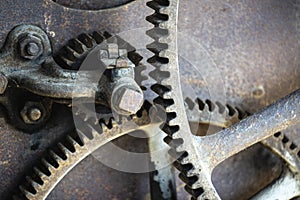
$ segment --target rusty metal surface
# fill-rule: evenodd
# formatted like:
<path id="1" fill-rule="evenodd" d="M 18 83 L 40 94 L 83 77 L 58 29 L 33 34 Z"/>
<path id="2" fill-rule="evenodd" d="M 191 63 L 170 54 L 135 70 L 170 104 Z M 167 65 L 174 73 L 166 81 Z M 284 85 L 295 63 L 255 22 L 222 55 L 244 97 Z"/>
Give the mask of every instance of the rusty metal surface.
<path id="1" fill-rule="evenodd" d="M 197 58 L 202 61 L 212 60 L 222 76 L 223 80 L 214 79 L 212 75 L 206 77 L 215 84 L 206 85 L 200 84 L 192 72 L 191 66 L 181 60 L 183 83 L 191 85 L 195 88 L 204 88 L 197 93 L 204 98 L 210 97 L 206 87 L 213 87 L 209 90 L 217 90 L 218 85 L 224 85 L 226 95 L 213 96 L 214 100 L 225 100 L 234 105 L 238 105 L 250 111 L 254 111 L 300 87 L 299 54 L 299 40 L 296 27 L 297 22 L 295 1 L 290 0 L 286 1 L 273 0 L 263 1 L 238 1 L 234 0 L 226 1 L 194 1 L 181 1 L 179 12 L 179 30 L 195 38 L 207 52 L 206 56 Z M 60 7 L 50 1 L 31 1 L 20 1 L 16 4 L 12 1 L 1 1 L 0 41 L 3 43 L 8 31 L 17 24 L 28 23 L 32 20 L 38 25 L 45 29 L 52 38 L 51 41 L 56 50 L 68 40 L 77 36 L 79 32 L 90 32 L 96 30 L 107 30 L 113 32 L 119 32 L 133 28 L 146 26 L 142 14 L 145 8 L 144 1 L 138 1 L 114 10 L 101 12 L 100 17 L 98 11 L 87 13 L 82 16 L 78 10 L 71 10 Z M 37 158 L 29 149 L 30 143 L 28 138 L 32 137 L 13 130 L 4 123 L 0 126 L 7 130 L 5 134 L 1 134 L 1 173 L 2 183 L 0 196 L 5 199 L 9 195 L 7 191 L 12 191 L 9 186 L 16 186 L 15 181 L 21 179 L 14 176 L 23 176 L 26 165 Z M 79 175 L 66 178 L 71 182 L 75 180 L 78 184 L 87 185 L 92 182 L 80 178 L 81 167 L 77 167 L 74 173 Z M 72 183 L 68 183 L 57 189 L 60 198 L 64 195 L 63 191 L 67 190 Z M 31 157 L 27 157 L 28 162 L 23 165 L 18 164 L 23 162 L 22 152 L 30 152 Z M 99 167 L 91 172 L 98 183 L 102 181 L 96 177 Z M 105 194 L 113 193 L 115 188 L 111 187 L 105 190 Z M 106 179 L 117 176 L 118 172 L 112 172 Z M 180 50 L 191 52 L 190 47 L 186 46 Z M 14 162 L 6 163 L 13 156 Z M 201 62 L 194 66 L 201 68 Z M 107 185 L 114 185 L 114 179 L 112 181 Z M 10 137 L 10 132 L 13 132 L 14 137 Z M 228 190 L 221 187 L 224 193 Z M 137 180 L 127 180 L 133 183 Z M 241 177 L 240 182 L 245 182 Z M 43 148 L 37 150 L 42 152 Z"/>
<path id="2" fill-rule="evenodd" d="M 42 130 L 33 135 L 29 135 L 22 132 L 16 130 L 10 126 L 1 118 L 1 133 L 0 138 L 1 142 L 0 149 L 0 155 L 1 159 L 0 166 L 0 193 L 1 199 L 10 199 L 15 192 L 17 188 L 17 182 L 21 182 L 23 178 L 24 180 L 25 171 L 29 171 L 33 166 L 36 161 L 42 156 L 47 148 L 63 138 L 65 134 L 73 129 L 73 121 L 69 111 L 63 106 L 55 107 L 55 111 L 52 116 L 47 126 Z"/>

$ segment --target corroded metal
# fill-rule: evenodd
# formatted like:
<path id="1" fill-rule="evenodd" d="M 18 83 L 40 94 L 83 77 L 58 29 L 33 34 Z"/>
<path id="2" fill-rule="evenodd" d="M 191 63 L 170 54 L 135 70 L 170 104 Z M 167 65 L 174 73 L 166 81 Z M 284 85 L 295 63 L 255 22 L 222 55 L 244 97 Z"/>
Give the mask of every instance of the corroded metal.
<path id="1" fill-rule="evenodd" d="M 280 19 L 285 18 L 286 20 L 285 13 L 279 12 L 280 9 L 284 8 L 281 3 L 275 2 L 276 10 L 271 6 L 267 7 L 270 5 L 274 5 L 274 1 L 267 1 L 261 4 L 256 1 L 251 1 L 252 3 L 243 2 L 244 5 L 232 5 L 232 1 L 227 4 L 214 6 L 207 2 L 206 6 L 194 6 L 203 2 L 192 3 L 188 2 L 183 6 L 196 9 L 198 13 L 198 9 L 202 10 L 199 13 L 206 13 L 205 17 L 201 16 L 200 17 L 194 12 L 185 12 L 185 13 L 197 16 L 191 21 L 196 21 L 199 19 L 205 19 L 204 28 L 198 28 L 194 26 L 190 28 L 192 35 L 200 35 L 205 38 L 205 47 L 208 48 L 209 53 L 215 60 L 218 65 L 221 65 L 221 70 L 225 75 L 230 84 L 228 84 L 228 95 L 233 98 L 229 101 L 234 101 L 237 105 L 242 102 L 243 106 L 252 105 L 252 110 L 257 109 L 257 106 L 253 106 L 254 103 L 259 104 L 260 107 L 265 105 L 272 100 L 276 99 L 280 96 L 282 96 L 289 91 L 294 89 L 299 81 L 298 78 L 294 80 L 298 73 L 293 67 L 289 67 L 287 71 L 285 68 L 283 73 L 280 73 L 280 70 L 274 70 L 274 65 L 277 69 L 282 68 L 282 62 L 286 63 L 294 58 L 290 52 L 296 52 L 293 45 L 296 44 L 291 36 L 286 42 L 281 44 L 279 49 L 276 45 L 276 41 L 283 41 L 280 36 L 288 34 L 292 34 L 292 32 L 286 31 L 290 29 L 280 26 L 278 29 L 278 25 L 272 23 L 272 28 L 268 29 L 269 26 L 264 26 L 271 21 L 268 16 L 267 23 L 262 23 L 256 18 L 264 18 L 266 14 L 271 18 L 281 22 Z M 52 1 L 44 1 L 44 5 L 48 4 L 48 6 L 41 7 L 36 13 L 37 18 L 41 18 L 46 11 L 45 21 L 47 28 L 43 27 L 49 35 L 56 35 L 56 37 L 51 39 L 56 47 L 57 48 L 58 44 L 69 39 L 71 37 L 75 37 L 74 32 L 78 32 L 78 29 L 85 30 L 82 26 L 87 23 L 81 23 L 81 20 L 85 21 L 88 17 L 97 15 L 94 13 L 83 14 L 87 16 L 80 17 L 77 11 L 70 11 L 70 15 L 66 14 L 66 18 L 60 18 L 62 19 L 66 19 L 66 23 L 54 22 L 53 17 L 64 10 L 52 5 Z M 257 43 L 267 43 L 263 41 L 267 41 L 270 42 L 270 46 L 263 49 L 270 49 L 272 59 L 264 60 L 269 55 L 267 51 L 262 52 L 257 50 L 257 45 L 249 42 L 251 45 L 244 47 L 242 42 L 246 38 L 251 39 L 248 41 L 254 41 L 247 27 L 252 27 L 256 29 L 262 25 L 265 27 L 262 32 L 262 35 L 267 35 Z M 215 19 L 220 17 L 222 19 L 216 22 L 222 22 L 222 28 L 226 21 L 223 15 L 233 17 L 233 20 L 226 20 L 231 22 L 238 19 L 243 19 L 243 23 L 237 23 L 243 27 L 233 28 L 235 34 L 229 34 L 221 28 L 218 23 L 215 23 Z M 244 13 L 251 18 L 253 12 L 253 16 L 257 16 L 254 21 L 255 24 L 249 24 L 249 18 L 241 15 L 236 15 L 236 8 L 240 6 L 242 11 L 239 13 Z M 254 71 L 249 70 L 249 66 L 257 66 L 262 73 L 257 76 L 253 76 L 243 75 L 244 74 L 250 74 Z M 115 30 L 118 31 L 123 28 L 124 29 L 128 29 L 121 24 L 119 29 L 114 23 L 105 26 Z M 28 12 L 24 10 L 24 15 L 19 18 L 10 17 L 21 24 L 24 20 L 26 15 L 28 15 Z M 6 27 L 0 31 L 2 31 L 2 39 L 6 36 L 7 31 L 12 28 L 4 23 Z M 245 35 L 250 37 L 233 38 L 229 37 L 224 40 L 224 33 L 233 36 Z M 21 2 L 15 6 L 17 10 L 23 9 L 25 4 L 29 2 Z M 68 33 L 68 28 L 71 28 L 75 23 L 79 24 L 79 28 L 73 29 L 73 32 Z M 87 29 L 94 29 L 93 25 L 101 22 L 95 22 L 98 20 L 90 20 L 91 24 Z M 270 81 L 265 81 L 265 77 L 266 73 L 270 77 L 277 73 L 278 76 L 274 78 L 269 78 Z M 286 12 L 290 12 L 293 2 L 288 1 L 286 7 L 288 8 Z M 252 4 L 257 5 L 257 9 L 259 14 L 255 14 L 256 9 L 248 9 Z M 287 51 L 281 51 L 277 52 L 272 50 L 277 49 L 283 50 L 286 44 L 289 47 Z M 271 41 L 269 39 L 269 35 L 264 33 L 270 33 L 268 32 L 276 33 Z M 214 40 L 210 35 L 218 34 L 218 30 L 221 34 Z M 132 11 L 135 4 L 132 4 L 126 8 Z M 255 86 L 263 79 L 264 86 Z M 287 76 L 291 77 L 292 81 L 283 81 Z M 44 23 L 43 19 L 33 21 L 36 23 Z M 58 11 L 49 17 L 49 12 L 55 10 Z M 184 16 L 184 21 L 192 19 L 192 17 Z M 248 94 L 249 90 L 254 86 L 253 94 Z M 274 10 L 278 15 L 273 16 L 270 10 Z M 217 55 L 226 55 L 225 62 L 223 57 Z M 279 23 L 287 26 L 291 23 Z M 185 27 L 185 23 L 181 23 L 181 27 L 189 28 Z M 137 17 L 136 13 L 132 12 L 132 16 Z M 112 23 L 116 20 L 107 19 Z M 41 2 L 35 2 L 39 7 Z M 241 63 L 242 63 L 241 67 L 235 67 Z M 256 34 L 255 37 L 260 37 L 260 34 Z M 213 34 L 205 32 L 210 30 Z M 297 62 L 297 58 L 296 58 L 292 64 Z M 231 67 L 223 68 L 223 65 Z M 209 20 L 211 15 L 214 19 Z M 218 14 L 219 13 L 229 13 L 230 14 Z M 234 49 L 232 54 L 228 53 Z M 262 56 L 256 54 L 258 51 Z M 237 44 L 231 43 L 234 40 Z M 279 87 L 274 87 L 278 83 Z M 11 6 L 9 2 L 7 7 Z M 219 50 L 223 48 L 224 52 Z M 194 81 L 189 79 L 190 83 Z M 237 85 L 242 85 L 241 87 L 237 87 Z M 269 31 L 273 29 L 277 31 Z M 60 31 L 61 35 L 57 35 Z M 250 60 L 258 60 L 257 62 Z M 242 53 L 242 56 L 237 56 Z M 193 5 L 189 7 L 188 4 Z M 231 60 L 227 58 L 234 58 Z M 122 16 L 122 10 L 120 15 Z M 107 16 L 111 16 L 108 13 Z M 72 21 L 74 18 L 74 24 Z M 14 24 L 10 26 L 16 26 Z M 57 25 L 59 24 L 65 24 L 63 25 Z M 280 77 L 278 74 L 282 74 Z M 16 11 L 13 15 L 18 12 Z M 255 50 L 251 49 L 254 47 Z M 246 101 L 241 101 L 245 99 Z"/>

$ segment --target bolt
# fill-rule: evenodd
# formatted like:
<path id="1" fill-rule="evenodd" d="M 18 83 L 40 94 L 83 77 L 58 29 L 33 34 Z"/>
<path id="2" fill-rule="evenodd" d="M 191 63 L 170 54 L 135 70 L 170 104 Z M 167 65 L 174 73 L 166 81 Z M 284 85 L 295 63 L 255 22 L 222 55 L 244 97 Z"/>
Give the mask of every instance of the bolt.
<path id="1" fill-rule="evenodd" d="M 20 48 L 21 56 L 26 59 L 32 60 L 37 58 L 41 55 L 43 54 L 43 45 L 41 40 L 39 37 L 32 35 L 28 34 L 30 35 L 28 35 L 20 41 Z"/>
<path id="2" fill-rule="evenodd" d="M 138 86 L 137 84 L 135 89 L 132 84 L 129 86 L 125 84 L 122 85 L 114 89 L 112 95 L 112 102 L 111 100 L 112 107 L 118 114 L 125 115 L 129 115 L 134 114 L 139 110 L 143 104 L 144 100 L 144 97 L 142 92 Z"/>
<path id="3" fill-rule="evenodd" d="M 35 43 L 33 42 L 31 42 L 27 44 L 26 47 L 27 54 L 31 56 L 35 56 L 38 55 L 38 54 L 40 50 L 39 46 Z"/>
<path id="4" fill-rule="evenodd" d="M 37 108 L 32 108 L 29 110 L 28 117 L 28 118 L 32 120 L 33 121 L 37 121 L 41 118 L 42 114 L 40 110 Z"/>
<path id="5" fill-rule="evenodd" d="M 43 107 L 43 105 L 41 103 L 37 102 L 27 102 L 24 107 L 21 111 L 20 113 L 23 120 L 26 124 L 35 124 L 39 123 L 43 116 L 43 111 L 42 113 Z"/>

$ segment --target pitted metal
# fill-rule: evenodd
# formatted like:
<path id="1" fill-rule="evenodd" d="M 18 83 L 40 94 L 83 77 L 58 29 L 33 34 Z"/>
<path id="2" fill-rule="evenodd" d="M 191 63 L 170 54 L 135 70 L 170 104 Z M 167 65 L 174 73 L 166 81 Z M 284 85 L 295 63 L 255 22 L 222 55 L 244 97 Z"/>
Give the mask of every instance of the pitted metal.
<path id="1" fill-rule="evenodd" d="M 186 115 L 183 111 L 183 101 L 178 83 L 178 71 L 172 66 L 177 66 L 176 59 L 169 50 L 177 52 L 174 43 L 174 36 L 176 25 L 175 20 L 176 16 L 175 1 L 153 1 L 147 4 L 155 10 L 155 14 L 147 19 L 157 27 L 159 31 L 152 30 L 148 32 L 156 41 L 147 47 L 154 52 L 156 57 L 149 60 L 154 66 L 161 69 L 152 72 L 151 75 L 159 83 L 151 87 L 160 97 L 154 101 L 166 107 L 168 118 L 164 131 L 168 132 L 172 136 L 167 138 L 173 147 L 174 143 L 177 151 L 175 155 L 177 158 L 179 153 L 183 153 L 184 158 L 177 163 L 177 167 L 184 172 L 182 177 L 188 184 L 187 190 L 191 192 L 194 198 L 209 198 L 213 199 L 218 197 L 209 180 L 209 174 L 202 163 L 203 161 L 203 155 L 199 155 L 198 148 L 187 146 L 199 139 L 190 139 L 190 132 L 185 119 Z M 81 85 L 81 89 L 87 91 L 87 94 L 82 94 L 79 88 L 71 88 L 72 81 L 68 82 L 69 78 L 77 80 L 75 73 L 67 71 L 63 71 L 55 65 L 51 58 L 40 68 L 43 73 L 41 77 L 40 71 L 35 71 L 27 77 L 20 74 L 14 74 L 8 77 L 8 80 L 15 79 L 17 84 L 30 91 L 43 96 L 53 97 L 64 98 L 68 99 L 70 96 L 67 91 L 76 91 L 79 97 L 88 97 L 96 90 L 100 88 L 96 85 L 92 85 L 92 89 Z M 239 151 L 246 146 L 248 146 L 272 134 L 272 131 L 277 131 L 287 126 L 292 122 L 298 123 L 298 113 L 289 113 L 294 105 L 288 103 L 295 103 L 290 98 L 285 101 L 287 107 L 282 107 L 283 104 L 275 104 L 283 109 L 275 111 L 278 108 L 268 109 L 262 117 L 261 124 L 266 123 L 267 113 L 271 116 L 277 116 L 276 120 L 267 122 L 269 127 L 257 127 L 256 131 L 263 132 L 257 137 L 250 141 L 247 139 L 238 139 L 235 143 L 242 142 L 238 147 L 227 146 L 225 154 L 219 157 L 214 165 Z M 55 86 L 46 90 L 46 82 L 55 82 L 57 76 L 67 85 L 61 90 Z M 227 129 L 219 134 L 217 141 L 222 142 L 223 138 L 227 139 L 225 145 L 233 141 L 225 136 L 225 133 L 237 133 L 237 130 Z M 256 115 L 257 118 L 253 117 L 244 122 L 244 130 L 253 127 L 254 122 L 251 119 L 258 123 L 260 118 Z M 30 63 L 31 66 L 39 67 L 37 63 L 44 61 L 43 58 Z M 289 146 L 291 150 L 297 151 L 297 148 L 288 141 L 285 146 Z M 30 84 L 34 85 L 36 83 L 40 83 L 44 88 L 29 86 Z M 279 135 L 277 140 L 287 141 L 284 136 Z M 28 53 L 35 54 L 35 47 L 33 46 Z M 179 138 L 184 138 L 183 144 L 177 144 Z M 221 118 L 215 124 L 220 124 L 226 120 Z M 25 66 L 30 66 L 21 62 L 16 65 Z M 23 55 L 20 57 L 25 59 L 29 63 L 28 58 Z M 47 30 L 48 35 L 53 35 L 53 32 Z M 233 127 L 239 129 L 241 124 L 238 124 Z M 186 130 L 187 134 L 183 133 L 178 130 Z M 284 114 L 288 122 L 284 123 Z M 190 170 L 191 164 L 197 163 Z M 49 74 L 55 76 L 49 79 Z M 31 76 L 37 76 L 33 81 Z M 253 95 L 261 94 L 255 91 Z M 215 155 L 214 149 L 209 148 Z M 120 62 L 119 66 L 123 66 L 123 62 Z M 209 138 L 205 141 L 215 140 Z M 48 69 L 51 73 L 45 73 Z M 295 101 L 297 101 L 298 95 L 296 95 Z M 217 136 L 211 136 L 211 138 L 217 138 Z M 40 82 L 45 79 L 45 83 Z M 57 93 L 52 93 L 55 89 Z M 200 169 L 203 174 L 199 174 Z M 99 99 L 104 101 L 107 99 Z M 93 77 L 86 77 L 88 79 Z M 254 131 L 254 128 L 250 130 Z"/>

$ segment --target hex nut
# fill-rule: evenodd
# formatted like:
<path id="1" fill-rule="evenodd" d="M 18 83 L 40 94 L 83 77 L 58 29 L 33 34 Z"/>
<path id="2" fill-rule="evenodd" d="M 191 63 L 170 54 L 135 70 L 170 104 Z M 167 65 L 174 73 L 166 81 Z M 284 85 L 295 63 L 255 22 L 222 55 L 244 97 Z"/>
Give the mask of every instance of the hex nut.
<path id="1" fill-rule="evenodd" d="M 27 102 L 22 110 L 21 110 L 20 114 L 23 120 L 26 124 L 36 124 L 40 122 L 43 117 L 44 113 L 44 108 L 42 104 L 43 103 L 35 102 Z"/>
<path id="2" fill-rule="evenodd" d="M 28 34 L 28 35 L 19 42 L 20 46 L 20 52 L 22 57 L 29 60 L 33 60 L 36 59 L 43 54 L 43 44 L 40 38 L 36 36 Z"/>
<path id="3" fill-rule="evenodd" d="M 112 96 L 112 108 L 119 114 L 123 115 L 127 115 L 136 114 L 143 104 L 144 100 L 144 96 L 143 96 L 142 92 L 139 91 L 125 85 L 121 86 L 123 87 L 119 87 L 114 90 Z"/>

